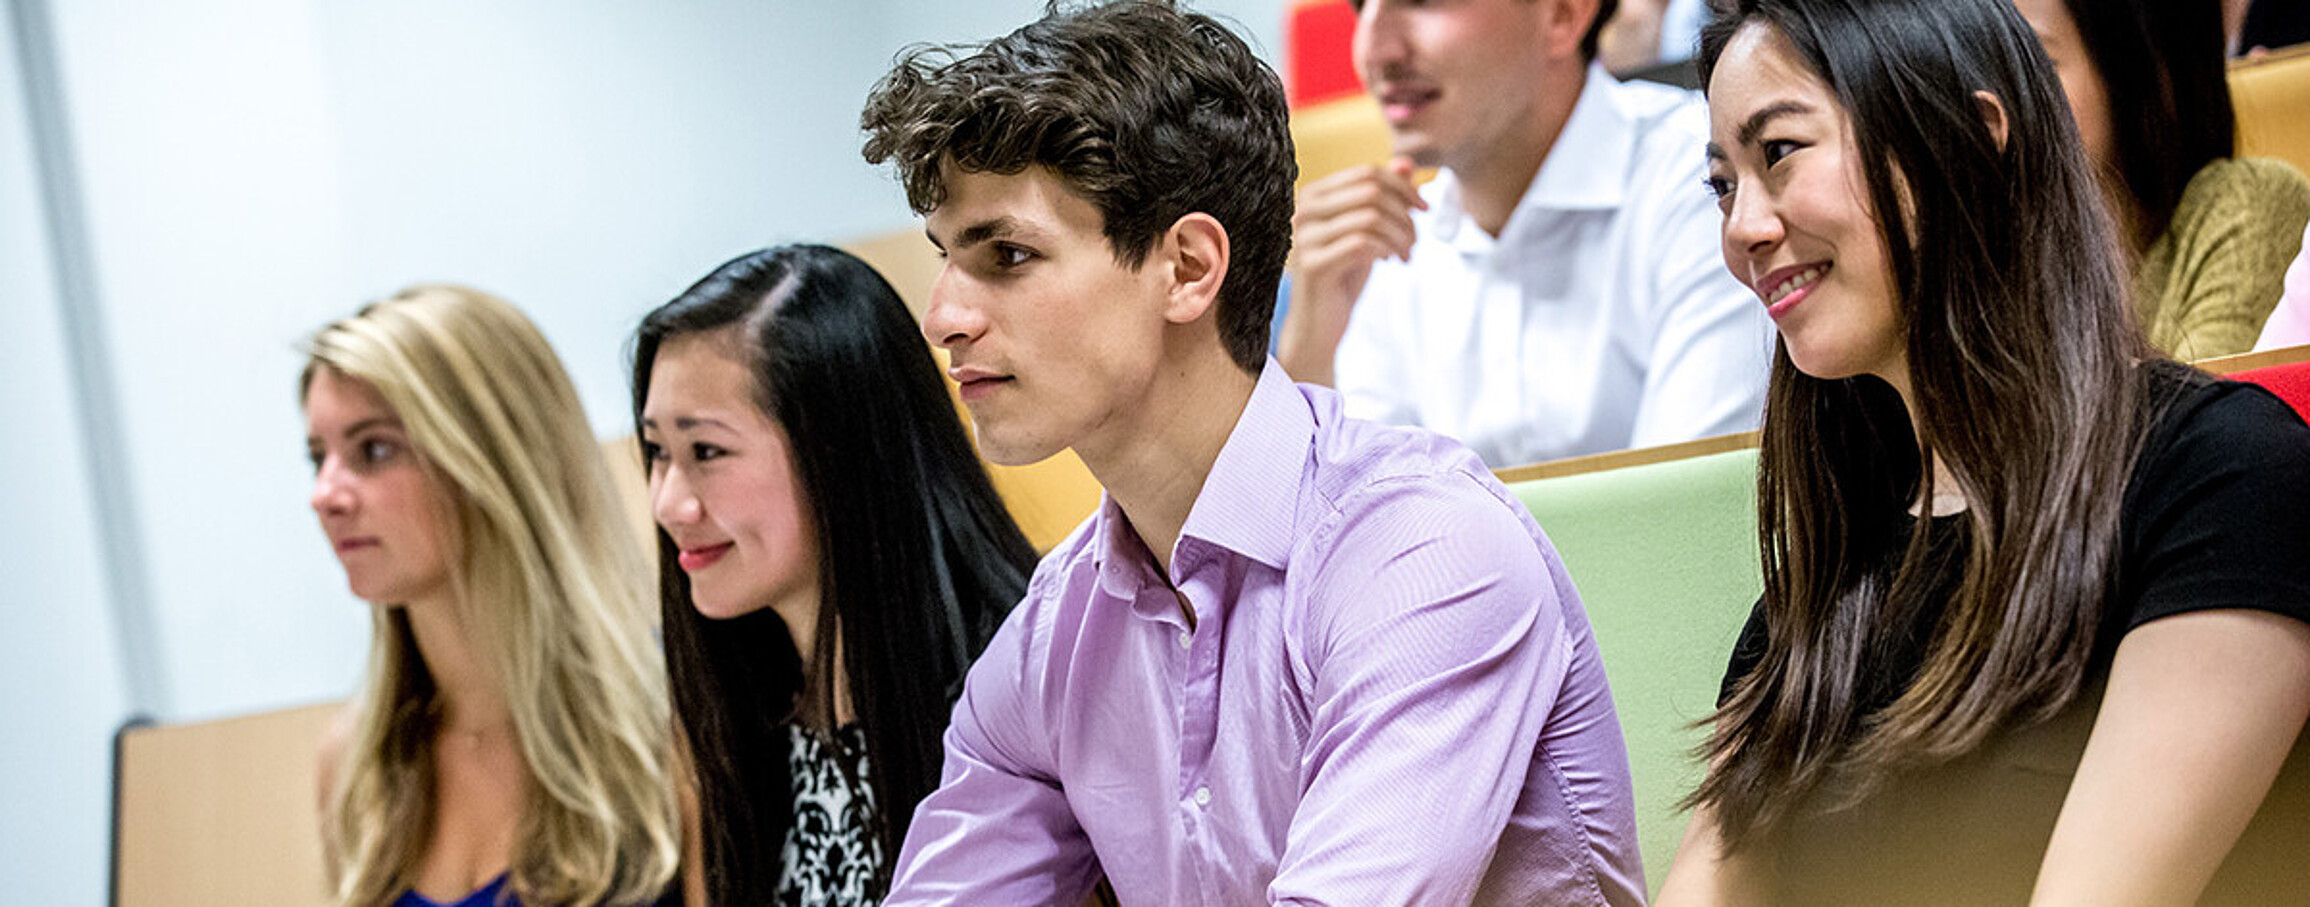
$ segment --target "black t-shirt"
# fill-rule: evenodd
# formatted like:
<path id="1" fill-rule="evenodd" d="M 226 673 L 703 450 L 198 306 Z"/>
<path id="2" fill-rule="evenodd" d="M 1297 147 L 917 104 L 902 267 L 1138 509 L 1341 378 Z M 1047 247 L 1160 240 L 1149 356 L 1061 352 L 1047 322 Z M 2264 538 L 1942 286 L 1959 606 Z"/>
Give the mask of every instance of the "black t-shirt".
<path id="1" fill-rule="evenodd" d="M 2310 426 L 2264 388 L 2226 381 L 2179 387 L 2180 377 L 2161 372 L 2156 382 L 2181 395 L 2150 433 L 2121 507 L 2121 574 L 2096 643 L 2098 665 L 2081 695 L 2060 714 L 2042 723 L 2002 734 L 1983 749 L 1947 764 L 1890 780 L 1856 807 L 1829 811 L 1823 794 L 1796 808 L 1784 836 L 1759 844 L 1778 862 L 1782 891 L 1774 904 L 2025 904 L 2100 703 L 2108 658 L 2124 633 L 2152 619 L 2199 610 L 2242 608 L 2270 611 L 2310 623 Z M 2206 892 L 2203 904 L 2310 904 L 2310 737 L 2299 738 L 2270 794 Z M 1936 613 L 1900 614 L 1869 654 L 1864 700 L 1874 709 L 1890 703 L 1915 678 Z M 1941 568 L 1930 601 L 1944 602 L 1957 583 L 1964 541 L 1958 517 L 1928 520 L 1932 562 Z M 1760 602 L 1737 642 L 1724 683 L 1726 692 L 1759 663 L 1766 642 Z M 1890 558 L 1897 558 L 1917 520 L 1903 513 Z"/>

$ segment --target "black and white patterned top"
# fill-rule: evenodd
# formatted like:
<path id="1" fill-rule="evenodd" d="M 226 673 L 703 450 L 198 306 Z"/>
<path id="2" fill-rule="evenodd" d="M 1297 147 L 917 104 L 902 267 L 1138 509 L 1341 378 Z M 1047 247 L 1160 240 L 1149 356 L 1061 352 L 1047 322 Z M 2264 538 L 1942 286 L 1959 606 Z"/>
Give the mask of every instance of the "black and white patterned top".
<path id="1" fill-rule="evenodd" d="M 784 841 L 779 903 L 796 907 L 874 905 L 868 885 L 887 860 L 880 839 L 872 833 L 873 793 L 867 784 L 868 766 L 866 742 L 861 726 L 854 723 L 836 730 L 832 739 L 791 724 L 789 766 L 794 796 L 793 822 Z"/>

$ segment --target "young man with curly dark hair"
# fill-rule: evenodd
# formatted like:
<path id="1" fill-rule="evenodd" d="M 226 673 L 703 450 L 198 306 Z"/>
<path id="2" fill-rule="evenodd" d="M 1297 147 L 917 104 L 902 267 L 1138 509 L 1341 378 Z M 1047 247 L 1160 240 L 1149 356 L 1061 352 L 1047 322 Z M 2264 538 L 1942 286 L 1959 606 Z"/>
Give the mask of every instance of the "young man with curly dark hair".
<path id="1" fill-rule="evenodd" d="M 1459 444 L 1428 433 L 1346 420 L 1330 390 L 1294 385 L 1264 348 L 1289 236 L 1294 165 L 1281 83 L 1238 37 L 1207 17 L 1145 0 L 1059 11 L 985 46 L 910 49 L 872 93 L 862 120 L 870 162 L 892 162 L 945 260 L 922 327 L 946 351 L 987 457 L 1024 464 L 1072 447 L 1108 491 L 1100 510 L 1041 563 L 1025 599 L 971 670 L 947 734 L 943 785 L 917 808 L 887 904 L 1075 904 L 1103 873 L 1125 903 L 1638 903 L 1642 894 L 1626 756 L 1595 644 L 1569 578 L 1528 512 Z"/>

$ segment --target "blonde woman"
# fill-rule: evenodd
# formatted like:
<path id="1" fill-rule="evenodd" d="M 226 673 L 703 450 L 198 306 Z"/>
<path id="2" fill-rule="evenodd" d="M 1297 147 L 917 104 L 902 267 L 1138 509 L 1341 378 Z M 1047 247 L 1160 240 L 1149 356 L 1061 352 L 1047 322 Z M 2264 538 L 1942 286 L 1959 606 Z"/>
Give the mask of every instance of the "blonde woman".
<path id="1" fill-rule="evenodd" d="M 374 634 L 364 689 L 322 746 L 322 818 L 335 904 L 410 907 L 435 904 L 624 905 L 655 903 L 674 886 L 682 838 L 670 768 L 670 728 L 663 662 L 648 619 L 648 579 L 639 547 L 619 518 L 610 478 L 571 384 L 541 333 L 513 307 L 483 293 L 452 286 L 419 286 L 367 307 L 314 336 L 300 386 L 315 477 L 312 505 L 355 594 L 373 604 Z"/>

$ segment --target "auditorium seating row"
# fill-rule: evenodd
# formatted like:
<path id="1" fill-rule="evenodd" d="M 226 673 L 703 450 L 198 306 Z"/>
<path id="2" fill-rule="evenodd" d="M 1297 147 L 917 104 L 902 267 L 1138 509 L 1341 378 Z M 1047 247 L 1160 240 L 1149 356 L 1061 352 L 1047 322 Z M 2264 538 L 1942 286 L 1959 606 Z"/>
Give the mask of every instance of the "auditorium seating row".
<path id="1" fill-rule="evenodd" d="M 1709 713 L 1732 640 L 1761 588 L 1754 527 L 1754 433 L 1503 470 L 1500 475 L 1545 528 L 1578 583 L 1607 665 L 1632 764 L 1641 842 L 1651 884 L 1656 887 L 1673 856 L 1684 822 L 1674 803 L 1697 784 L 1700 767 L 1691 754 L 1702 738 L 1692 724 Z M 323 704 L 216 722 L 124 729 L 116 744 L 113 902 L 124 907 L 314 902 L 321 889 L 314 755 L 316 740 L 338 706 Z M 2206 369 L 2269 386 L 2310 419 L 2310 345 L 2199 363 Z M 622 469 L 639 532 L 648 532 L 646 505 L 630 438 L 604 442 L 634 468 Z"/>
<path id="2" fill-rule="evenodd" d="M 1544 525 L 1579 585 L 1608 666 L 1634 772 L 1640 834 L 1649 880 L 1655 887 L 1671 861 L 1684 823 L 1673 804 L 1698 782 L 1694 721 L 1708 714 L 1734 636 L 1761 587 L 1754 534 L 1755 437 L 1752 433 L 1502 470 L 1501 477 Z M 162 727 L 131 723 L 115 741 L 112 887 L 114 905 L 304 904 L 318 901 L 322 889 L 313 749 L 339 705 L 328 703 L 232 719 Z M 1389 143 L 1376 109 L 1339 68 L 1296 46 L 1292 65 L 1293 123 L 1303 182 L 1348 165 L 1384 159 Z M 2310 173 L 2310 168 L 2310 52 L 2305 46 L 2231 68 L 2242 154 L 2279 157 Z M 1098 501 L 1099 487 L 1071 452 L 1030 467 L 991 467 L 994 481 L 1032 542 L 1046 550 L 1083 518 Z M 883 271 L 919 315 L 940 262 L 917 231 L 906 230 L 849 244 L 848 248 Z M 2270 386 L 2310 419 L 2310 346 L 2199 363 L 2210 370 Z M 607 440 L 638 537 L 653 538 L 637 453 L 630 438 Z M 1345 44 L 1344 31 L 1318 16 L 1294 26 L 1294 42 Z"/>

